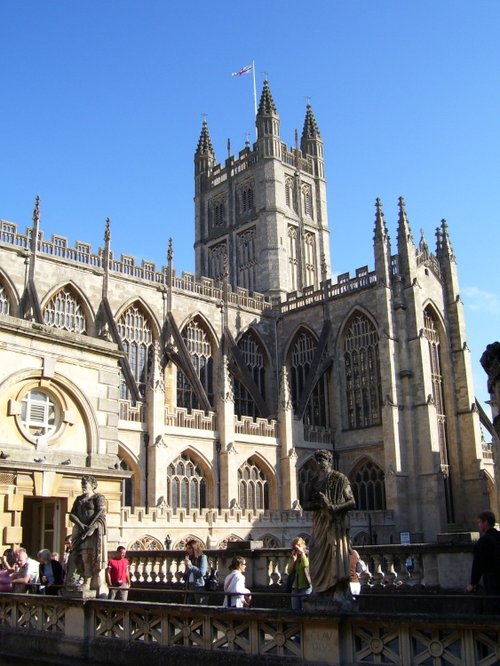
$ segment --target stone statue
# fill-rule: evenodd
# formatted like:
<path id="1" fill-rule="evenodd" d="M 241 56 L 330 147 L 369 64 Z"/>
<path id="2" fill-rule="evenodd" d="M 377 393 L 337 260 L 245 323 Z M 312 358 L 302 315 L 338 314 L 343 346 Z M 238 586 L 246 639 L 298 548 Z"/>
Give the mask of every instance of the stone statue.
<path id="1" fill-rule="evenodd" d="M 496 342 L 489 344 L 481 357 L 480 362 L 488 376 L 487 389 L 498 406 L 500 403 L 500 342 L 496 341 Z M 500 414 L 496 414 L 493 420 L 493 424 L 497 434 L 500 438 Z"/>
<path id="2" fill-rule="evenodd" d="M 107 563 L 106 526 L 106 503 L 104 495 L 96 493 L 97 482 L 94 476 L 84 475 L 81 481 L 83 493 L 75 499 L 69 518 L 74 524 L 72 535 L 72 545 L 68 570 L 67 584 L 74 584 L 78 578 L 83 578 L 82 591 L 98 590 L 103 581 L 101 573 Z"/>
<path id="3" fill-rule="evenodd" d="M 345 475 L 334 469 L 332 453 L 327 450 L 317 450 L 313 456 L 317 471 L 310 482 L 308 496 L 304 498 L 303 508 L 314 512 L 309 555 L 310 569 L 313 591 L 313 600 L 318 606 L 322 603 L 335 604 L 344 609 L 350 609 L 352 605 L 352 596 L 350 592 L 350 555 L 351 551 L 350 534 L 350 523 L 348 511 L 355 508 L 355 501 L 350 483 Z"/>

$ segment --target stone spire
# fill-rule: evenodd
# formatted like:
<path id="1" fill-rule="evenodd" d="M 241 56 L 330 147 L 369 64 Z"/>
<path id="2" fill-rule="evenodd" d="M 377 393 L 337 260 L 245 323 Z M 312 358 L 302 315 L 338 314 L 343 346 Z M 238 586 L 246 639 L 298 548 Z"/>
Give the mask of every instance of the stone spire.
<path id="1" fill-rule="evenodd" d="M 195 154 L 196 173 L 207 172 L 216 164 L 216 157 L 210 135 L 206 118 L 204 118 L 200 135 Z"/>
<path id="2" fill-rule="evenodd" d="M 264 82 L 257 115 L 278 115 L 277 109 L 273 99 L 267 78 Z"/>
<path id="3" fill-rule="evenodd" d="M 306 107 L 306 112 L 300 146 L 301 150 L 304 155 L 308 155 L 314 158 L 315 171 L 315 175 L 324 179 L 324 163 L 323 142 L 310 102 Z"/>
<path id="4" fill-rule="evenodd" d="M 376 211 L 374 229 L 374 244 L 375 270 L 377 277 L 377 281 L 386 286 L 390 285 L 391 277 L 391 256 L 390 241 L 385 221 L 381 199 L 377 198 L 375 204 Z"/>
<path id="5" fill-rule="evenodd" d="M 441 256 L 445 256 L 451 261 L 456 261 L 449 235 L 447 222 L 444 218 L 441 222 L 441 245 L 440 252 Z"/>
<path id="6" fill-rule="evenodd" d="M 408 283 L 412 282 L 415 276 L 414 272 L 416 269 L 416 248 L 406 211 L 404 198 L 401 196 L 399 199 L 399 213 L 397 238 L 399 262 L 399 272 L 401 276 L 406 276 Z"/>

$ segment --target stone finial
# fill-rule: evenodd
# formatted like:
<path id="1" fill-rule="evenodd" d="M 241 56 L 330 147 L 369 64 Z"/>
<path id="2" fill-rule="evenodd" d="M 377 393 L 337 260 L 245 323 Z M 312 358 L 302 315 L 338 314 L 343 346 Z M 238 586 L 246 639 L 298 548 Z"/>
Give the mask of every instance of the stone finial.
<path id="1" fill-rule="evenodd" d="M 263 82 L 263 88 L 258 109 L 258 115 L 266 115 L 277 114 L 277 109 L 272 96 L 267 78 Z"/>

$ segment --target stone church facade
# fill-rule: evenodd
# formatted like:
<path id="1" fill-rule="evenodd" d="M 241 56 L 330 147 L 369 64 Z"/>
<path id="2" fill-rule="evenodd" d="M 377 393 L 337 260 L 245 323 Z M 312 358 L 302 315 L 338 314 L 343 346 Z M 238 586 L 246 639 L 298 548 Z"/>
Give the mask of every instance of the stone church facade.
<path id="1" fill-rule="evenodd" d="M 64 236 L 43 237 L 38 199 L 31 224 L 23 234 L 13 222 L 0 223 L 0 548 L 24 542 L 32 552 L 43 547 L 59 550 L 69 528 L 68 515 L 84 474 L 93 473 L 108 501 L 108 544 L 147 549 L 160 549 L 168 533 L 177 547 L 192 535 L 209 547 L 223 547 L 230 540 L 262 539 L 267 546 L 286 546 L 295 534 L 310 535 L 311 516 L 302 510 L 300 500 L 312 474 L 312 453 L 318 448 L 331 449 L 337 466 L 350 478 L 358 505 L 352 516 L 353 542 L 398 542 L 403 531 L 414 541 L 435 541 L 437 533 L 473 529 L 477 510 L 498 507 L 491 449 L 482 441 L 455 258 L 445 220 L 437 229 L 434 253 L 423 238 L 414 242 L 403 199 L 399 199 L 396 244 L 392 249 L 380 200 L 376 201 L 374 227 L 374 271 L 365 266 L 331 279 L 323 142 L 313 111 L 308 104 L 302 134 L 291 149 L 280 138 L 280 119 L 268 82 L 264 83 L 256 120 L 257 141 L 218 164 L 205 120 L 195 154 L 195 275 L 176 272 L 172 243 L 165 267 L 113 253 L 109 220 L 98 253 L 83 241 L 70 248 Z"/>

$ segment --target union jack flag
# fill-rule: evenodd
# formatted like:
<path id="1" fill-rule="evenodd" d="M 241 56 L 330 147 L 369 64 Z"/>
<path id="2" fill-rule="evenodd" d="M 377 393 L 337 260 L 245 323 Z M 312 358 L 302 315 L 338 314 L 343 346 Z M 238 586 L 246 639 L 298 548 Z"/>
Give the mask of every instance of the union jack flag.
<path id="1" fill-rule="evenodd" d="M 253 66 L 251 64 L 246 66 L 245 66 L 238 71 L 232 73 L 232 76 L 240 76 L 248 73 L 251 71 L 252 71 Z"/>

